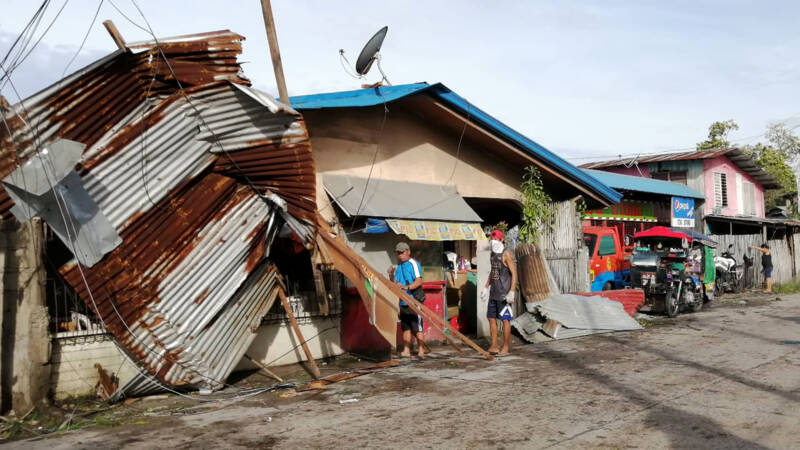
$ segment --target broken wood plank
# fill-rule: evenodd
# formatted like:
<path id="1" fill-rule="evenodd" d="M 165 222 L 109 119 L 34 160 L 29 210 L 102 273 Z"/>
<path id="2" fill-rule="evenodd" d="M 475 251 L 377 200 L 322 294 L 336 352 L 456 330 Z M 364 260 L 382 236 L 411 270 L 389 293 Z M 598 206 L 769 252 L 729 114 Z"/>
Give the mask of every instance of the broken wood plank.
<path id="1" fill-rule="evenodd" d="M 259 370 L 264 372 L 265 374 L 281 383 L 285 381 L 284 380 L 265 366 L 265 365 L 251 357 L 247 353 L 243 356 L 259 368 Z"/>
<path id="2" fill-rule="evenodd" d="M 299 339 L 312 373 L 315 379 L 320 379 L 320 373 L 315 361 L 309 349 L 293 313 L 290 305 L 283 289 L 282 288 L 277 291 L 281 301 L 281 302 L 288 317 L 291 325 L 297 338 Z"/>
<path id="3" fill-rule="evenodd" d="M 342 240 L 337 238 L 329 224 L 318 213 L 317 218 L 319 229 L 317 242 L 321 247 L 325 247 L 325 253 L 332 257 L 333 266 L 345 275 L 354 285 L 362 298 L 369 298 L 371 302 L 375 302 L 376 297 L 391 307 L 396 312 L 399 308 L 397 304 L 389 304 L 397 302 L 396 296 L 405 301 L 414 312 L 426 318 L 432 323 L 436 323 L 447 340 L 461 352 L 452 337 L 454 336 L 487 359 L 494 360 L 493 356 L 462 334 L 453 328 L 442 318 L 410 296 L 398 286 L 380 273 L 371 270 L 370 266 Z M 378 282 L 393 294 L 392 298 L 387 298 L 379 292 L 369 292 L 364 287 L 365 281 Z M 392 341 L 385 335 L 389 332 L 379 329 L 390 342 Z M 450 336 L 443 331 L 448 329 Z M 396 315 L 393 322 L 396 323 Z"/>

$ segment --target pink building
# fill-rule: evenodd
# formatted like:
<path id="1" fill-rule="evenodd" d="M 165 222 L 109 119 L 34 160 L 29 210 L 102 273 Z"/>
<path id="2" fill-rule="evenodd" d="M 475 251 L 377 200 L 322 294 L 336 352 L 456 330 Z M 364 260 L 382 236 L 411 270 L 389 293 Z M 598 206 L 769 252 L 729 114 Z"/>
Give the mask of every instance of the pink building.
<path id="1" fill-rule="evenodd" d="M 725 149 L 723 150 L 696 151 L 630 158 L 584 164 L 582 168 L 594 169 L 629 175 L 665 180 L 683 184 L 705 195 L 705 202 L 702 209 L 707 232 L 732 230 L 734 222 L 739 227 L 760 227 L 761 219 L 765 218 L 764 190 L 779 188 L 776 180 L 763 170 L 749 155 L 738 149 Z"/>

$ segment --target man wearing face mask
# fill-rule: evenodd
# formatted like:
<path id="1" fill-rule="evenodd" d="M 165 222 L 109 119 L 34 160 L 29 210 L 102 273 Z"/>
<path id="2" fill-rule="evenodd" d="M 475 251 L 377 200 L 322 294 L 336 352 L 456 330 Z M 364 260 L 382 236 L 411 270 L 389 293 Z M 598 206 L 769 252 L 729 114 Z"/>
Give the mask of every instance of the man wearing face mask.
<path id="1" fill-rule="evenodd" d="M 491 266 L 491 272 L 486 284 L 481 293 L 481 297 L 484 302 L 488 300 L 487 315 L 490 325 L 491 345 L 488 351 L 493 354 L 497 354 L 501 356 L 509 354 L 510 333 L 511 329 L 510 322 L 513 318 L 511 307 L 514 301 L 515 293 L 515 287 L 517 283 L 517 272 L 513 258 L 509 252 L 505 251 L 503 242 L 504 238 L 503 232 L 499 230 L 493 230 L 490 236 L 491 252 L 490 260 Z M 498 350 L 498 320 L 503 320 L 503 347 Z"/>

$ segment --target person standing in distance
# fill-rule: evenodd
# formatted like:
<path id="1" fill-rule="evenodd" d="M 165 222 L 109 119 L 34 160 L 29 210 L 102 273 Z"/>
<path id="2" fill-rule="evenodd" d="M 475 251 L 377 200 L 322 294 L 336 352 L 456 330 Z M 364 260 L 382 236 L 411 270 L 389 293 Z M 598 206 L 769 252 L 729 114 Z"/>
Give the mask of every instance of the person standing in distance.
<path id="1" fill-rule="evenodd" d="M 396 252 L 399 263 L 397 267 L 390 267 L 387 272 L 391 281 L 393 281 L 409 295 L 422 303 L 426 300 L 422 285 L 422 270 L 420 264 L 411 257 L 409 244 L 401 242 L 396 245 Z M 424 358 L 426 345 L 424 341 L 422 318 L 411 309 L 406 302 L 400 299 L 399 315 L 402 331 L 403 349 L 400 355 L 404 357 L 412 356 L 410 351 L 412 332 L 417 340 L 419 358 Z"/>
<path id="2" fill-rule="evenodd" d="M 751 246 L 751 248 L 756 250 L 762 253 L 762 266 L 764 274 L 766 286 L 765 287 L 764 293 L 772 293 L 772 279 L 773 265 L 770 251 L 767 243 L 764 243 L 761 247 Z"/>
<path id="3" fill-rule="evenodd" d="M 503 243 L 504 235 L 502 231 L 496 229 L 491 232 L 490 238 L 491 252 L 490 260 L 491 268 L 490 275 L 481 293 L 482 301 L 488 301 L 487 316 L 490 326 L 491 344 L 488 352 L 502 356 L 509 354 L 509 350 L 511 326 L 510 322 L 513 318 L 511 309 L 515 296 L 515 287 L 517 283 L 517 273 L 515 263 L 510 253 L 506 251 Z M 503 343 L 502 348 L 498 349 L 498 319 L 503 321 Z"/>

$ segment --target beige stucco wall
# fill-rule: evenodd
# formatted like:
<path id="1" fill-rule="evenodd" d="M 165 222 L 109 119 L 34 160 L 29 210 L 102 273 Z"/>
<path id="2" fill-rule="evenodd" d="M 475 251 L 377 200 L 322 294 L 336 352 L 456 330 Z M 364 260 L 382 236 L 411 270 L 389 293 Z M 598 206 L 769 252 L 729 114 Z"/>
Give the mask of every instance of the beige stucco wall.
<path id="1" fill-rule="evenodd" d="M 323 188 L 322 174 L 330 173 L 351 175 L 368 178 L 374 157 L 376 163 L 372 169 L 372 178 L 435 184 L 455 184 L 461 196 L 517 200 L 519 196 L 519 188 L 524 168 L 512 166 L 494 155 L 464 139 L 459 150 L 459 133 L 445 131 L 400 108 L 392 107 L 380 135 L 384 107 L 338 110 L 304 111 L 310 132 L 317 173 L 317 201 L 324 215 L 330 219 L 334 211 L 327 207 L 329 200 Z"/>
<path id="2" fill-rule="evenodd" d="M 288 322 L 263 325 L 259 328 L 257 335 L 246 354 L 265 365 L 274 366 L 291 364 L 306 360 L 300 341 L 293 332 Z M 338 316 L 327 318 L 299 319 L 299 327 L 314 358 L 318 359 L 343 354 L 339 329 L 341 319 Z M 254 365 L 244 358 L 234 370 L 255 369 Z"/>
<path id="3" fill-rule="evenodd" d="M 92 334 L 87 332 L 61 333 L 64 334 L 75 334 L 75 337 L 61 337 L 53 340 L 52 367 L 50 383 L 51 390 L 55 399 L 59 400 L 72 396 L 80 396 L 94 393 L 99 377 L 95 364 L 99 364 L 109 375 L 113 374 L 119 377 L 121 387 L 139 372 L 136 366 L 117 346 L 109 334 Z M 87 334 L 80 337 L 81 333 Z"/>

